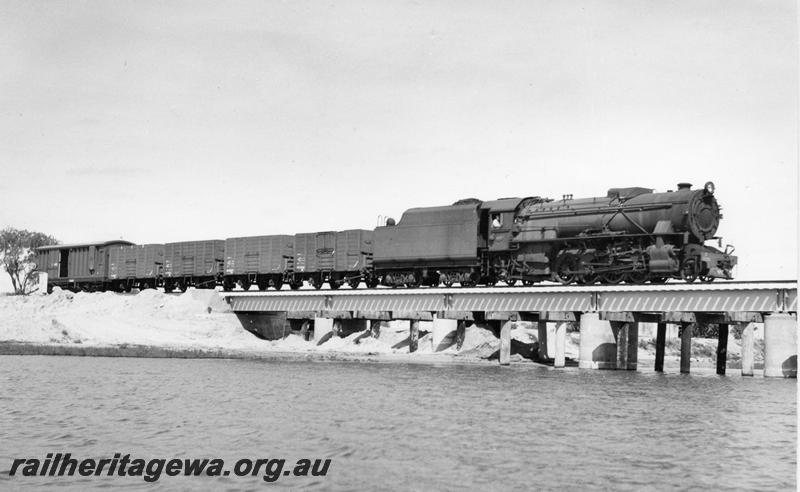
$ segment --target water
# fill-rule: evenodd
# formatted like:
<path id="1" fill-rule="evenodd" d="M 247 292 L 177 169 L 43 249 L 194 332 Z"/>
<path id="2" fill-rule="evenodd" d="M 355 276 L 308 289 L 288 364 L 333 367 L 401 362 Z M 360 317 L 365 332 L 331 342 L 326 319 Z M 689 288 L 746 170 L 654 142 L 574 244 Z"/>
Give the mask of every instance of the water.
<path id="1" fill-rule="evenodd" d="M 543 489 L 722 489 L 795 490 L 796 457 L 796 380 L 718 377 L 709 372 L 689 375 L 551 369 L 529 365 L 510 366 L 286 361 L 208 360 L 3 356 L 0 365 L 5 381 L 0 402 L 0 488 L 47 484 L 74 489 L 117 487 L 145 488 L 150 486 L 138 477 L 44 478 L 8 476 L 13 457 L 43 457 L 48 452 L 69 452 L 80 458 L 111 458 L 116 451 L 143 458 L 182 458 L 221 457 L 231 464 L 240 458 L 331 458 L 327 477 L 282 477 L 270 485 L 257 477 L 161 477 L 157 483 L 168 489 L 262 490 L 266 486 L 296 489 L 370 490 Z"/>

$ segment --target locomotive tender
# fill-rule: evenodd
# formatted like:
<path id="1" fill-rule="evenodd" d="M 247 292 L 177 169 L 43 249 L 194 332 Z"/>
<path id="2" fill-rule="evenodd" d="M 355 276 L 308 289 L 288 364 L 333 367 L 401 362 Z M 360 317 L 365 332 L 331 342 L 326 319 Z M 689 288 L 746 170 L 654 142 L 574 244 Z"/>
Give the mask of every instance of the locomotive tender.
<path id="1" fill-rule="evenodd" d="M 557 200 L 535 196 L 484 201 L 469 198 L 447 206 L 408 209 L 397 223 L 392 219 L 374 229 L 264 236 L 140 246 L 121 241 L 90 245 L 50 246 L 37 250 L 49 275 L 49 288 L 55 285 L 76 290 L 122 290 L 163 286 L 167 292 L 188 287 L 211 288 L 221 284 L 226 291 L 240 286 L 247 291 L 254 283 L 261 291 L 271 287 L 279 289 L 287 282 L 293 290 L 307 282 L 317 290 L 325 283 L 335 290 L 346 283 L 354 289 L 363 281 L 370 288 L 380 285 L 393 287 L 493 285 L 498 282 L 528 285 L 546 280 L 569 284 L 662 283 L 674 277 L 688 282 L 730 278 L 737 259 L 730 244 L 722 251 L 705 243 L 714 239 L 721 248 L 721 239 L 715 235 L 722 217 L 712 181 L 693 191 L 689 183 L 678 183 L 678 190 L 659 193 L 647 188 L 611 188 L 604 197 L 574 199 L 568 194 Z M 76 253 L 83 248 L 104 256 L 94 263 L 101 269 L 75 279 L 72 270 L 59 263 L 84 256 Z"/>

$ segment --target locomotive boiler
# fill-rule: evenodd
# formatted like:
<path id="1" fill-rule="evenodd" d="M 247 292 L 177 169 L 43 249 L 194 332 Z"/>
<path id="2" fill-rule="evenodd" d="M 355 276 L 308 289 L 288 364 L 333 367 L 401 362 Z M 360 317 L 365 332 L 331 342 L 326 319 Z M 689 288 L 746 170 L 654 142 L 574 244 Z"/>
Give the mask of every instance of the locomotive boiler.
<path id="1" fill-rule="evenodd" d="M 670 278 L 681 278 L 689 283 L 695 280 L 710 281 L 716 278 L 731 279 L 736 260 L 729 246 L 724 252 L 704 243 L 715 239 L 721 247 L 721 239 L 715 236 L 721 218 L 720 207 L 714 195 L 716 186 L 709 181 L 702 189 L 692 189 L 689 183 L 680 183 L 677 190 L 658 194 L 647 188 L 611 188 L 604 197 L 574 199 L 568 194 L 560 200 L 527 200 L 516 210 L 508 254 L 493 257 L 493 274 L 501 278 L 520 278 L 525 281 L 543 280 L 548 276 L 564 284 L 575 282 L 586 284 L 597 282 L 613 284 L 623 281 L 631 283 L 661 283 Z"/>

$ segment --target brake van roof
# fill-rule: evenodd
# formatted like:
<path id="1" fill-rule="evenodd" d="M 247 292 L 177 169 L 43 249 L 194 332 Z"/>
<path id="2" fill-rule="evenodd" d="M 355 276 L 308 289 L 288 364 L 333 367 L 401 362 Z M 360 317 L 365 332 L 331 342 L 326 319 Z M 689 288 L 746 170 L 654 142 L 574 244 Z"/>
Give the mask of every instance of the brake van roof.
<path id="1" fill-rule="evenodd" d="M 44 246 L 35 249 L 38 251 L 52 250 L 59 249 L 72 249 L 88 247 L 92 246 L 101 247 L 115 245 L 135 245 L 131 241 L 121 240 L 115 240 L 100 242 L 79 243 L 69 244 L 60 244 Z"/>

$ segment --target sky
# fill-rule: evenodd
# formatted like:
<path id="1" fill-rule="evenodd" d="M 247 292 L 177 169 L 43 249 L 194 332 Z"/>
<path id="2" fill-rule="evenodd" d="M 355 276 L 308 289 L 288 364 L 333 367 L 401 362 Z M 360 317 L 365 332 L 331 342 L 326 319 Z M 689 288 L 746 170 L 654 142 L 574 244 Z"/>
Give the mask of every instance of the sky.
<path id="1" fill-rule="evenodd" d="M 68 243 L 121 238 L 144 243 L 374 227 L 380 215 L 398 218 L 407 208 L 449 204 L 466 196 L 487 200 L 510 196 L 604 196 L 610 187 L 642 186 L 666 192 L 685 180 L 697 186 L 714 180 L 724 216 L 718 233 L 737 248 L 737 279 L 797 279 L 798 195 L 798 16 L 796 2 L 788 0 L 472 1 L 271 1 L 204 2 L 2 0 L 0 8 L 0 225 L 39 230 Z"/>

